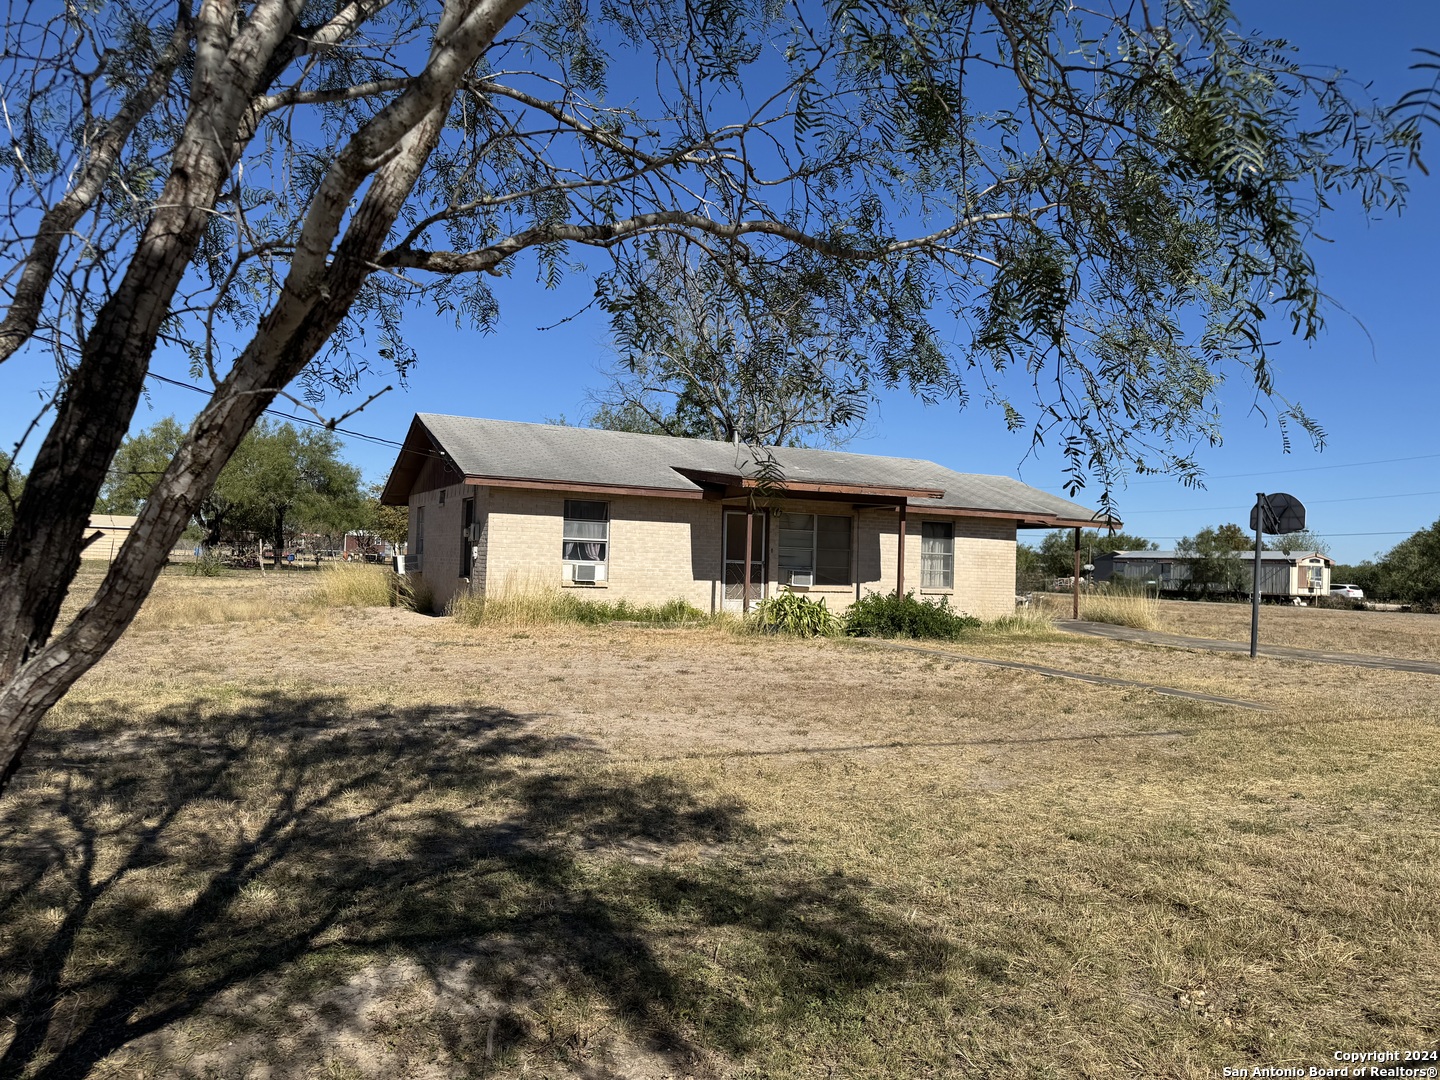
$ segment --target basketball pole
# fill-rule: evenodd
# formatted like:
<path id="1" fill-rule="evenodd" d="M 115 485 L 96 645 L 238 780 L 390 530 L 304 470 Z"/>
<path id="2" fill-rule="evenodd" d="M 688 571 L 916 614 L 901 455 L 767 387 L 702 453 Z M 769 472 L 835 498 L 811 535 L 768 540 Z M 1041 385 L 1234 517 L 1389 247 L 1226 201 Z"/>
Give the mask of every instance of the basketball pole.
<path id="1" fill-rule="evenodd" d="M 1262 531 L 1265 524 L 1265 493 L 1257 493 L 1255 518 L 1256 522 L 1252 593 L 1252 615 L 1249 657 L 1253 659 L 1257 658 L 1258 646 L 1258 629 L 1260 606 L 1261 567 L 1262 551 Z"/>

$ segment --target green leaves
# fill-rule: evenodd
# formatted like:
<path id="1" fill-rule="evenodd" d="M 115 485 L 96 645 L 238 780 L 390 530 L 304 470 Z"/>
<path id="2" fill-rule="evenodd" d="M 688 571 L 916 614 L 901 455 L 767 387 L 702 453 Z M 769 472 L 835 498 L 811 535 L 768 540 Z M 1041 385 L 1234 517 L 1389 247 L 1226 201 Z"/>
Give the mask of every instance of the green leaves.
<path id="1" fill-rule="evenodd" d="M 925 326 L 923 315 L 906 324 L 904 315 L 891 315 L 900 325 L 880 324 L 875 308 L 858 305 L 851 289 L 867 290 L 865 279 L 828 272 L 823 260 L 798 251 L 774 262 L 700 257 L 693 259 L 682 245 L 655 240 L 634 260 L 621 260 L 616 274 L 604 281 L 597 295 L 608 314 L 621 362 L 610 374 L 610 385 L 596 391 L 591 423 L 605 427 L 769 446 L 820 440 L 839 442 L 863 419 L 873 383 L 923 371 L 914 331 Z M 907 330 L 912 332 L 892 349 L 887 343 Z M 941 378 L 946 370 L 943 358 L 931 368 Z"/>
<path id="2" fill-rule="evenodd" d="M 185 431 L 173 417 L 165 417 L 148 429 L 124 440 L 114 459 L 96 507 L 96 512 L 133 516 L 148 497 L 183 441 Z"/>
<path id="3" fill-rule="evenodd" d="M 1271 33 L 1247 32 L 1221 0 L 1094 9 L 1048 0 L 839 0 L 799 7 L 758 0 L 535 0 L 458 80 L 442 132 L 348 317 L 302 377 L 307 398 L 356 391 L 374 370 L 406 371 L 419 358 L 405 345 L 404 320 L 415 310 L 435 310 L 485 332 L 499 324 L 498 302 L 480 273 L 506 275 L 523 258 L 536 287 L 552 288 L 586 266 L 583 248 L 610 259 L 599 288 L 623 357 L 624 391 L 599 403 L 608 419 L 724 438 L 844 440 L 879 387 L 907 389 L 925 401 L 996 403 L 1007 426 L 1063 453 L 1070 490 L 1098 482 L 1103 506 L 1126 473 L 1168 471 L 1194 482 L 1196 448 L 1219 440 L 1218 391 L 1225 378 L 1244 378 L 1279 419 L 1283 445 L 1296 430 L 1319 443 L 1324 429 L 1273 384 L 1268 349 L 1277 327 L 1313 339 L 1326 313 L 1311 251 L 1333 207 L 1378 214 L 1401 204 L 1426 131 L 1440 120 L 1440 53 L 1421 51 L 1414 70 L 1427 83 L 1386 107 Z M 222 199 L 216 201 L 165 336 L 187 349 L 197 378 L 224 371 L 276 300 L 298 234 L 340 149 L 413 92 L 439 11 L 429 0 L 386 5 L 340 47 L 310 49 L 306 37 L 338 8 L 307 4 L 305 29 L 274 55 Z M 24 216 L 61 197 L 99 136 L 156 62 L 174 11 L 97 1 L 52 39 L 20 21 L 0 72 L 16 119 L 7 156 Z M 81 233 L 68 234 L 43 327 L 62 364 L 105 296 L 99 280 L 123 265 L 149 215 L 195 92 L 183 64 L 138 129 Z M 106 58 L 96 74 L 70 64 L 82 37 Z M 693 316 L 680 293 L 692 283 L 710 305 Z"/>
<path id="4" fill-rule="evenodd" d="M 829 610 L 824 599 L 815 600 L 786 590 L 759 602 L 752 616 L 754 626 L 763 631 L 785 633 L 801 637 L 834 636 L 842 630 L 841 620 Z"/>
<path id="5" fill-rule="evenodd" d="M 912 591 L 903 595 L 870 593 L 851 605 L 844 618 L 844 631 L 848 636 L 865 637 L 956 640 L 981 627 L 981 621 L 975 617 L 955 612 L 949 608 L 948 599 L 943 597 L 934 602 L 917 599 Z"/>

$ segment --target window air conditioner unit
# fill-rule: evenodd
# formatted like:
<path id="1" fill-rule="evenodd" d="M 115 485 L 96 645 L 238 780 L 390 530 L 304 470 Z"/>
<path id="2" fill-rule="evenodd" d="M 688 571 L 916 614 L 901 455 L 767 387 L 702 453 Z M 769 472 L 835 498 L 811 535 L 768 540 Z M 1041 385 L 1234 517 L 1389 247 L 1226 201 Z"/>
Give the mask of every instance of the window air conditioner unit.
<path id="1" fill-rule="evenodd" d="M 788 585 L 798 587 L 812 587 L 814 583 L 814 572 L 808 571 L 790 571 L 788 575 Z"/>
<path id="2" fill-rule="evenodd" d="M 572 569 L 572 582 L 594 584 L 597 579 L 597 564 L 575 564 Z"/>

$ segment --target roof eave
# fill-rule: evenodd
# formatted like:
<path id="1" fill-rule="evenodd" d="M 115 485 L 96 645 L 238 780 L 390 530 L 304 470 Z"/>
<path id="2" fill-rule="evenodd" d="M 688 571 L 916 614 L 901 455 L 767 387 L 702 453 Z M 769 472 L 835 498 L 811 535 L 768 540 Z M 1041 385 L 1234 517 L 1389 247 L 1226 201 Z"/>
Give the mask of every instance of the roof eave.
<path id="1" fill-rule="evenodd" d="M 430 454 L 444 455 L 437 441 L 422 420 L 419 414 L 415 414 L 399 452 L 380 494 L 380 504 L 388 506 L 407 506 L 416 479 L 424 463 L 424 458 Z"/>

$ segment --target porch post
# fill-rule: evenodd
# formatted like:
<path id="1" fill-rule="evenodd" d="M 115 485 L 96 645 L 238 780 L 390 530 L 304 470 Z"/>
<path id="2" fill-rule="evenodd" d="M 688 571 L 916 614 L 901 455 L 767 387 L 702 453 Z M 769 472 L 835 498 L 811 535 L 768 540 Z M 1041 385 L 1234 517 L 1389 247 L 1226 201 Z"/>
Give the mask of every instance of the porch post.
<path id="1" fill-rule="evenodd" d="M 746 531 L 744 559 L 742 605 L 742 614 L 748 614 L 750 598 L 751 583 L 754 515 L 753 508 L 747 507 L 746 516 Z"/>
<path id="2" fill-rule="evenodd" d="M 907 504 L 903 500 L 898 506 L 897 580 L 897 587 L 896 594 L 897 598 L 904 598 L 905 546 L 907 527 Z"/>
<path id="3" fill-rule="evenodd" d="M 1073 606 L 1072 619 L 1079 620 L 1080 580 L 1080 545 L 1081 529 L 1077 526 L 1074 530 L 1073 581 Z"/>

